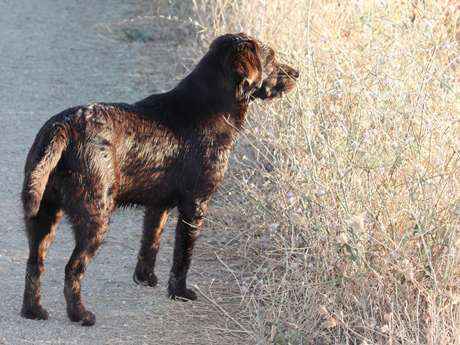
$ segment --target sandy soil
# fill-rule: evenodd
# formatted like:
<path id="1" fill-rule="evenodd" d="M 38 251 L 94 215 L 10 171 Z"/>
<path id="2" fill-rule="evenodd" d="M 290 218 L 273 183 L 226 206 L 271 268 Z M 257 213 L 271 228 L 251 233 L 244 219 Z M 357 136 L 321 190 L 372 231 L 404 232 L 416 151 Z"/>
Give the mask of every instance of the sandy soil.
<path id="1" fill-rule="evenodd" d="M 39 128 L 50 116 L 70 106 L 97 101 L 116 101 L 133 102 L 153 92 L 170 88 L 185 71 L 183 66 L 192 64 L 186 56 L 178 56 L 186 50 L 174 49 L 165 39 L 147 44 L 122 41 L 123 20 L 135 15 L 140 5 L 134 1 L 108 0 L 93 1 L 89 0 L 1 0 L 0 8 L 0 211 L 0 344 L 255 344 L 247 332 L 251 328 L 238 313 L 237 283 L 227 269 L 216 257 L 216 253 L 230 267 L 236 267 L 241 263 L 227 255 L 232 249 L 221 245 L 228 242 L 224 234 L 210 225 L 206 226 L 199 241 L 189 277 L 189 285 L 196 284 L 205 295 L 198 293 L 199 300 L 192 303 L 173 302 L 166 298 L 166 284 L 171 264 L 174 218 L 168 223 L 157 266 L 159 285 L 155 288 L 138 286 L 132 280 L 139 245 L 142 215 L 142 210 L 120 210 L 115 213 L 106 242 L 88 267 L 83 283 L 83 299 L 87 308 L 96 314 L 97 324 L 89 329 L 70 322 L 66 316 L 63 289 L 63 275 L 64 267 L 73 248 L 73 237 L 68 223 L 64 220 L 60 225 L 46 260 L 42 294 L 43 302 L 51 315 L 48 321 L 24 320 L 19 314 L 22 301 L 25 267 L 28 251 L 23 225 L 19 196 L 22 182 L 22 170 L 27 152 Z M 178 36 L 176 45 L 186 40 Z M 217 301 L 209 301 L 210 291 Z"/>

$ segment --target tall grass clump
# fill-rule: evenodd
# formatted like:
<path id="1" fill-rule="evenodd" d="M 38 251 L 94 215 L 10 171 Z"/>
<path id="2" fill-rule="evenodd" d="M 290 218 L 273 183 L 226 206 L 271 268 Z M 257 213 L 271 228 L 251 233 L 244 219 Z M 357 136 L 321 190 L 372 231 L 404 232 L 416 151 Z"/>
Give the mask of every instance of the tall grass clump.
<path id="1" fill-rule="evenodd" d="M 235 253 L 245 259 L 244 270 L 251 278 L 241 285 L 242 303 L 259 338 L 277 344 L 460 344 L 459 284 L 460 206 L 460 139 L 459 34 L 460 6 L 454 1 L 415 1 L 261 0 L 256 1 L 195 0 L 186 2 L 199 33 L 209 39 L 227 32 L 245 31 L 276 48 L 279 57 L 302 71 L 296 93 L 278 101 L 254 104 L 235 150 L 228 177 L 215 202 L 228 207 L 210 218 L 221 227 L 239 231 L 240 246 Z"/>

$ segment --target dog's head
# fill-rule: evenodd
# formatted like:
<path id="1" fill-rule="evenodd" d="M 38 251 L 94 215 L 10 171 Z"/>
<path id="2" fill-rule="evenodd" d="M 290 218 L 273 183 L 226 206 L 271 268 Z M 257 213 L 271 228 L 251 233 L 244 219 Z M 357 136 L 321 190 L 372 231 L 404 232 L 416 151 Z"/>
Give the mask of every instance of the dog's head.
<path id="1" fill-rule="evenodd" d="M 270 100 L 281 97 L 288 94 L 293 91 L 296 85 L 296 81 L 300 76 L 300 71 L 282 62 L 278 61 L 275 57 L 275 53 L 273 49 L 259 41 L 259 55 L 262 62 L 263 70 L 263 80 L 262 84 L 251 96 L 252 99 L 258 98 L 264 100 Z"/>
<path id="2" fill-rule="evenodd" d="M 257 41 L 244 33 L 237 34 L 229 34 L 221 36 L 212 42 L 210 47 L 210 51 L 218 51 L 222 53 L 223 63 L 226 74 L 232 82 L 237 84 L 237 95 L 241 99 L 249 99 L 249 96 L 262 85 L 262 81 L 263 67 L 261 63 L 259 45 Z"/>
<path id="3" fill-rule="evenodd" d="M 256 39 L 251 37 L 244 33 L 237 34 L 229 34 L 221 36 L 214 40 L 210 47 L 210 52 L 221 52 L 223 60 L 223 66 L 225 66 L 226 74 L 231 81 L 237 85 L 237 95 L 239 99 L 248 100 L 257 98 L 265 100 L 270 100 L 287 94 L 295 88 L 296 82 L 300 75 L 299 71 L 286 64 L 279 61 L 275 58 L 275 53 L 273 49 Z"/>

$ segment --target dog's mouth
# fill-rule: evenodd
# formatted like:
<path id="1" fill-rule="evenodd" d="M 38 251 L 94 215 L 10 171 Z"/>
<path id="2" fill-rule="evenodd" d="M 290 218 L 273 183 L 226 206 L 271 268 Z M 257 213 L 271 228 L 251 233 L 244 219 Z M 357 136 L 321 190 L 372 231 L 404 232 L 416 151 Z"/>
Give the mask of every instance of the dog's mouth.
<path id="1" fill-rule="evenodd" d="M 285 83 L 281 86 L 275 87 L 273 91 L 272 90 L 272 94 L 269 98 L 271 99 L 276 98 L 283 98 L 292 93 L 296 86 L 296 81 L 289 78 L 289 81 Z"/>
<path id="2" fill-rule="evenodd" d="M 251 100 L 260 99 L 266 101 L 270 101 L 276 98 L 284 98 L 294 90 L 296 85 L 296 80 L 290 77 L 281 78 L 279 82 L 274 85 L 270 85 L 270 80 L 264 82 L 251 96 Z"/>
<path id="3" fill-rule="evenodd" d="M 281 71 L 273 73 L 264 79 L 262 85 L 252 93 L 250 99 L 253 100 L 257 98 L 266 101 L 270 101 L 276 98 L 283 98 L 290 93 L 295 89 L 298 78 L 300 78 L 300 70 L 294 70 L 291 66 L 285 65 L 280 66 Z"/>

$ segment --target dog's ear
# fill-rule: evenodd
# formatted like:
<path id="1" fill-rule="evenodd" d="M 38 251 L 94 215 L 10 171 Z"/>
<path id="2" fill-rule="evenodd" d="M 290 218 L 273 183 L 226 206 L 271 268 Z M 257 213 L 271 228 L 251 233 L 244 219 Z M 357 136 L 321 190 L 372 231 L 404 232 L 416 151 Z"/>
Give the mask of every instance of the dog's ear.
<path id="1" fill-rule="evenodd" d="M 236 44 L 230 52 L 228 56 L 228 64 L 237 79 L 237 83 L 245 94 L 251 93 L 261 86 L 262 82 L 262 68 L 259 53 L 259 46 L 257 42 L 253 40 L 245 40 L 240 42 L 237 39 Z"/>

